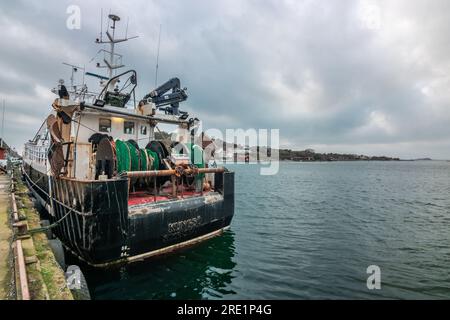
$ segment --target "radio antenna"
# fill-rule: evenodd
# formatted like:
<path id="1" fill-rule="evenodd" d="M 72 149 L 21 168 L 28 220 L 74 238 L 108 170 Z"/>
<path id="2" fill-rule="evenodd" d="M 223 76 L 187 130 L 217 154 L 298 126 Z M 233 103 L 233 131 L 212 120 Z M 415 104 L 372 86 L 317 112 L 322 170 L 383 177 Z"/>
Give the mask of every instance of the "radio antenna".
<path id="1" fill-rule="evenodd" d="M 1 137 L 1 145 L 3 148 L 4 138 L 4 125 L 5 109 L 5 99 L 3 99 L 3 105 L 2 120 Z"/>
<path id="2" fill-rule="evenodd" d="M 110 19 L 108 19 L 107 22 L 107 31 L 109 31 L 110 21 Z M 109 15 L 111 15 L 111 8 L 109 11 Z"/>
<path id="3" fill-rule="evenodd" d="M 160 24 L 159 33 L 158 41 L 157 54 L 156 64 L 155 77 L 155 89 L 157 86 L 158 73 L 159 63 L 159 58 L 160 46 L 161 34 L 162 24 Z"/>
<path id="4" fill-rule="evenodd" d="M 100 41 L 102 41 L 102 37 L 103 31 L 102 32 L 103 28 L 103 8 L 101 8 L 101 28 L 100 37 Z"/>

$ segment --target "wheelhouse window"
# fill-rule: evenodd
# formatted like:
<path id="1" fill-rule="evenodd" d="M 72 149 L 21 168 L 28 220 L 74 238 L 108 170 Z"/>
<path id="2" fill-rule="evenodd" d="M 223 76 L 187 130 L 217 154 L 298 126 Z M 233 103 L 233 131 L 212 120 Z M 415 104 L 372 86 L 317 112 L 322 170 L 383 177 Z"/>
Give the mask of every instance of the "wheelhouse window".
<path id="1" fill-rule="evenodd" d="M 130 121 L 125 121 L 124 124 L 124 133 L 127 134 L 134 134 L 135 130 L 135 123 Z"/>
<path id="2" fill-rule="evenodd" d="M 106 132 L 110 133 L 111 131 L 111 120 L 109 119 L 100 118 L 99 121 L 99 131 L 102 132 Z"/>
<path id="3" fill-rule="evenodd" d="M 147 126 L 143 125 L 142 127 L 141 125 L 140 131 L 141 135 L 147 135 Z"/>

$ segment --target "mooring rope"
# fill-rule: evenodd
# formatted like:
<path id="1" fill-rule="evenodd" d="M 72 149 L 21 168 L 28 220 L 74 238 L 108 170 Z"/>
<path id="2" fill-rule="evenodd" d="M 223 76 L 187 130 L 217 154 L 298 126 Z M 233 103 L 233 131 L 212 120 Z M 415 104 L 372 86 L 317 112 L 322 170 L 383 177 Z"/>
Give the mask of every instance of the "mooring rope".
<path id="1" fill-rule="evenodd" d="M 33 234 L 37 233 L 44 232 L 53 228 L 59 225 L 73 210 L 74 209 L 70 209 L 64 216 L 57 221 L 52 224 L 48 226 L 36 228 L 28 230 L 27 234 Z"/>
<path id="2" fill-rule="evenodd" d="M 73 211 L 79 215 L 84 216 L 88 216 L 86 217 L 92 216 L 95 214 L 93 213 L 87 213 L 81 212 L 59 201 L 53 197 L 51 197 L 52 201 L 57 203 L 66 208 L 72 211 Z M 34 186 L 40 190 L 47 196 L 50 198 L 50 197 L 49 193 L 48 193 L 32 181 L 28 174 L 25 171 L 24 173 L 28 178 L 29 182 L 33 184 Z"/>

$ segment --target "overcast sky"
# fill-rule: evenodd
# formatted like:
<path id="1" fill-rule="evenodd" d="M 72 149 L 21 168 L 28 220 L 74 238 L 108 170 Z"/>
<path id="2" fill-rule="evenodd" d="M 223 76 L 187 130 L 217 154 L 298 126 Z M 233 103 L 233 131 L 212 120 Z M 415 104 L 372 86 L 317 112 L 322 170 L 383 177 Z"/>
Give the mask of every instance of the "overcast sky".
<path id="1" fill-rule="evenodd" d="M 294 149 L 312 148 L 322 152 L 345 152 L 395 156 L 409 158 L 429 156 L 440 159 L 450 159 L 450 0 L 418 1 L 405 0 L 367 1 L 222 0 L 98 1 L 3 1 L 0 5 L 0 98 L 6 99 L 5 140 L 20 150 L 23 142 L 32 137 L 48 113 L 54 97 L 50 90 L 62 76 L 67 82 L 71 71 L 63 66 L 62 61 L 86 66 L 89 71 L 98 72 L 90 60 L 100 48 L 94 42 L 100 30 L 100 11 L 115 13 L 123 17 L 118 30 L 123 34 L 129 17 L 128 34 L 140 37 L 118 47 L 118 51 L 124 54 L 124 64 L 138 71 L 138 98 L 149 92 L 153 85 L 159 26 L 162 25 L 159 78 L 161 82 L 177 75 L 188 89 L 189 98 L 181 108 L 201 117 L 206 127 L 221 128 L 280 128 L 281 146 Z M 81 30 L 71 30 L 66 27 L 67 7 L 74 4 L 81 8 Z"/>

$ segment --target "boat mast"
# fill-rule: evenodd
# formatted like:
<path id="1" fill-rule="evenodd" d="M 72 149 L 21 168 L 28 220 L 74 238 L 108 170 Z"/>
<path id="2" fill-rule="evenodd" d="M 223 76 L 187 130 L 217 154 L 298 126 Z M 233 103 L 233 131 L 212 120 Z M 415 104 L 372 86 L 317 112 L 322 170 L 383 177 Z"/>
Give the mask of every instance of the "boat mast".
<path id="1" fill-rule="evenodd" d="M 120 39 L 116 39 L 115 36 L 116 22 L 120 21 L 120 17 L 113 14 L 109 14 L 108 17 L 112 22 L 111 30 L 112 28 L 112 35 L 108 29 L 105 33 L 108 39 L 104 42 L 102 38 L 96 39 L 96 43 L 101 44 L 110 44 L 110 50 L 101 50 L 109 54 L 109 59 L 107 60 L 105 55 L 104 61 L 105 65 L 101 66 L 98 62 L 97 67 L 103 68 L 107 68 L 109 75 L 110 80 L 114 74 L 114 70 L 124 67 L 124 64 L 116 64 L 114 61 L 116 56 L 120 57 L 122 56 L 115 53 L 115 44 L 120 42 L 124 42 L 138 37 L 136 36 L 128 38 L 126 34 L 124 38 Z M 110 86 L 113 86 L 107 89 L 112 90 L 115 84 L 111 82 Z"/>
<path id="2" fill-rule="evenodd" d="M 114 51 L 115 43 L 114 39 L 115 35 L 115 27 L 116 21 L 120 21 L 120 18 L 117 16 L 113 15 L 109 15 L 109 18 L 113 21 L 113 25 L 111 26 L 112 30 L 112 36 L 113 37 L 109 36 L 109 31 L 107 31 L 107 34 L 110 39 L 110 47 L 111 47 L 110 51 L 109 77 L 111 79 L 113 75 L 114 59 Z"/>
<path id="3" fill-rule="evenodd" d="M 71 88 L 74 89 L 74 76 L 76 72 L 80 69 L 81 70 L 83 70 L 83 81 L 82 85 L 84 85 L 84 72 L 85 68 L 74 65 L 64 62 L 63 61 L 63 65 L 65 65 L 71 67 L 71 75 L 70 79 L 71 83 Z"/>

